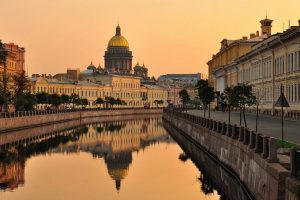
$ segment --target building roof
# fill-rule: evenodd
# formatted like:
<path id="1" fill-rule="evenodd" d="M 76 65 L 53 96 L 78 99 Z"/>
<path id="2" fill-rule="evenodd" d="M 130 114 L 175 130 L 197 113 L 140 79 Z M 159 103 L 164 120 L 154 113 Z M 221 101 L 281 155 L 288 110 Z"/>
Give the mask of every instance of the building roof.
<path id="1" fill-rule="evenodd" d="M 246 60 L 251 57 L 257 55 L 257 54 L 275 47 L 279 45 L 282 45 L 282 43 L 287 41 L 295 37 L 300 35 L 300 26 L 293 26 L 289 29 L 288 29 L 282 33 L 278 33 L 273 35 L 266 39 L 252 46 L 252 48 L 249 52 L 242 56 L 237 59 L 237 62 L 240 62 Z"/>
<path id="2" fill-rule="evenodd" d="M 199 80 L 201 79 L 200 74 L 201 73 L 198 73 L 194 74 L 169 74 L 163 75 L 158 78 L 159 81 L 168 80 Z"/>
<path id="3" fill-rule="evenodd" d="M 115 36 L 113 36 L 110 40 L 108 44 L 108 48 L 113 47 L 124 47 L 129 48 L 129 44 L 126 38 L 121 35 L 121 29 L 119 25 L 116 28 L 116 32 Z"/>

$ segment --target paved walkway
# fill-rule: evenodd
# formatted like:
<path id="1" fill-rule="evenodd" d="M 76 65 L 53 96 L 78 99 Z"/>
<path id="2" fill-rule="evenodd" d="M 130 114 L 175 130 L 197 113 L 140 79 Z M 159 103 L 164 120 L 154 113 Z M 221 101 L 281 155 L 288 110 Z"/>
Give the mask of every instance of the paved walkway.
<path id="1" fill-rule="evenodd" d="M 269 117 L 265 117 L 259 116 L 258 121 L 258 132 L 267 135 L 277 138 L 281 138 L 281 119 Z M 284 139 L 286 140 L 300 145 L 300 120 L 296 121 L 286 120 L 284 122 Z M 228 122 L 228 113 L 226 112 L 216 111 L 212 111 L 211 114 L 211 118 L 219 121 L 223 121 Z M 249 129 L 254 130 L 255 130 L 255 115 L 251 114 L 246 114 L 247 126 L 248 124 Z M 231 115 L 231 124 L 235 124 L 239 125 L 239 112 L 232 112 Z M 203 111 L 201 110 L 190 110 L 189 113 L 191 114 L 203 116 Z M 208 116 L 208 112 L 206 112 L 206 116 Z M 243 121 L 242 120 L 242 125 L 244 125 Z"/>

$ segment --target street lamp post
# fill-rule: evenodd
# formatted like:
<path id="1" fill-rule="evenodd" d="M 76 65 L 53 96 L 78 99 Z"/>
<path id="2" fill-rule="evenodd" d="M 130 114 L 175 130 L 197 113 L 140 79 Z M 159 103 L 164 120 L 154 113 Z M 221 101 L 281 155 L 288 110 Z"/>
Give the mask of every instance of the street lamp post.
<path id="1" fill-rule="evenodd" d="M 284 129 L 283 127 L 284 123 L 283 119 L 284 117 L 284 113 L 283 108 L 286 107 L 290 107 L 288 102 L 285 97 L 283 91 L 283 86 L 281 83 L 281 87 L 280 90 L 281 92 L 280 96 L 277 101 L 275 105 L 277 107 L 281 107 L 281 127 L 282 125 L 281 130 L 281 146 L 284 147 Z"/>

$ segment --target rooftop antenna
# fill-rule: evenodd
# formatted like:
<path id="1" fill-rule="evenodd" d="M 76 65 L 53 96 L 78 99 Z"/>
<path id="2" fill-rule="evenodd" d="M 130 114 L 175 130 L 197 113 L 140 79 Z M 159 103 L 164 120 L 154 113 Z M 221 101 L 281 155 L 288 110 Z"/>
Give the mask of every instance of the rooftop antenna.
<path id="1" fill-rule="evenodd" d="M 285 25 L 283 21 L 283 33 L 285 29 Z"/>
<path id="2" fill-rule="evenodd" d="M 290 24 L 290 20 L 289 18 L 288 24 L 289 30 L 291 28 Z"/>

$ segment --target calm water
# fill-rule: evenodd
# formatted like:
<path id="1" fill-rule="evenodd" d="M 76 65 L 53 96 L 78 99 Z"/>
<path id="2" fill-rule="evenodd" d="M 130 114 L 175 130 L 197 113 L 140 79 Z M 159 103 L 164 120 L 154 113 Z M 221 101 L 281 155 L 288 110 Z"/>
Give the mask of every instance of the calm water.
<path id="1" fill-rule="evenodd" d="M 18 199 L 25 200 L 82 200 L 117 199 L 124 200 L 145 199 L 180 200 L 187 199 L 192 200 L 201 199 L 212 200 L 223 199 L 204 178 L 204 176 L 190 159 L 183 161 L 178 156 L 184 152 L 181 148 L 166 132 L 162 125 L 162 118 L 152 117 L 124 120 L 115 122 L 103 122 L 87 125 L 50 134 L 20 141 L 13 144 L 1 145 L 0 164 L 0 200 L 14 200 Z M 39 130 L 27 130 L 22 133 L 12 133 L 21 138 L 37 132 Z"/>

